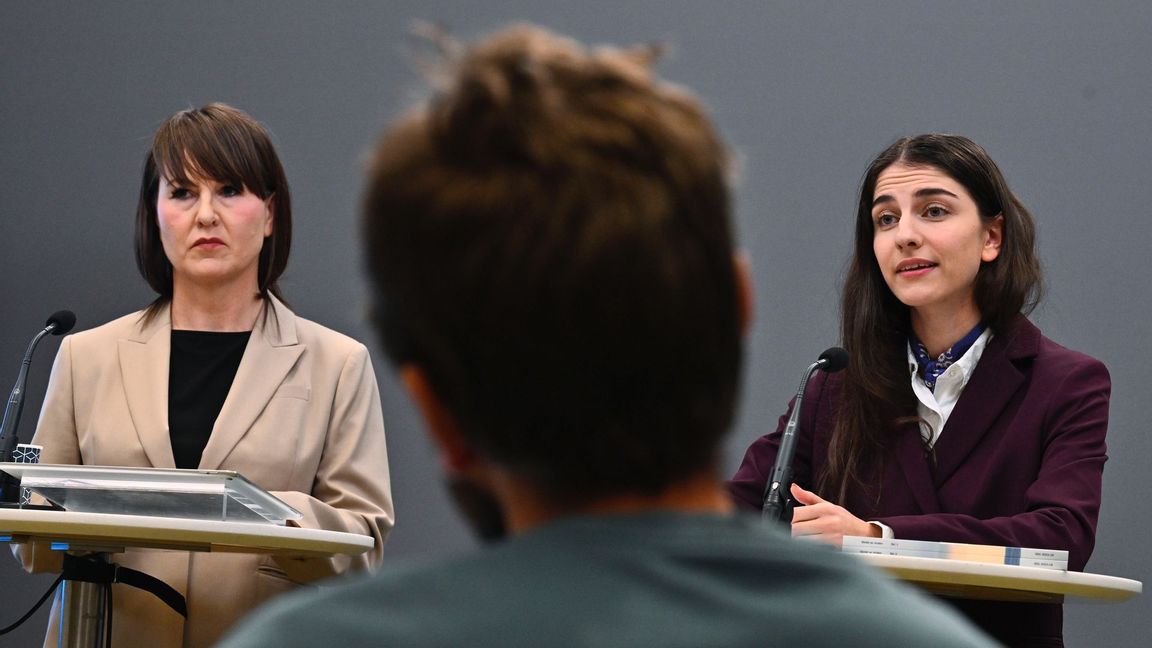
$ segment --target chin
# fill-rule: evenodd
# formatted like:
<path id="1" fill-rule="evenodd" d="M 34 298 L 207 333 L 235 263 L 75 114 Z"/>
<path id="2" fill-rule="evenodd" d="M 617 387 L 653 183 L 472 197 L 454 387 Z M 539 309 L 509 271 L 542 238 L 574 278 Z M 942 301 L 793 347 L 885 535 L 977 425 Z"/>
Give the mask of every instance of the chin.
<path id="1" fill-rule="evenodd" d="M 932 297 L 919 293 L 904 291 L 899 292 L 893 291 L 894 296 L 903 304 L 908 307 L 914 309 L 929 306 L 935 301 Z"/>

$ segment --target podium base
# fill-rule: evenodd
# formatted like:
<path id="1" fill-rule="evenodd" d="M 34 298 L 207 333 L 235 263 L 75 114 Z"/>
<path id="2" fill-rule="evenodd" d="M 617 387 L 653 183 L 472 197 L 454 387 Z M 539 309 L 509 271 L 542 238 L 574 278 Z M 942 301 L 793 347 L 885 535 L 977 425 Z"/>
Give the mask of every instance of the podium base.
<path id="1" fill-rule="evenodd" d="M 111 584 L 71 580 L 66 577 L 58 587 L 58 595 L 62 602 L 59 630 L 59 645 L 68 648 L 92 648 L 101 646 L 105 631 L 110 631 L 109 589 Z"/>

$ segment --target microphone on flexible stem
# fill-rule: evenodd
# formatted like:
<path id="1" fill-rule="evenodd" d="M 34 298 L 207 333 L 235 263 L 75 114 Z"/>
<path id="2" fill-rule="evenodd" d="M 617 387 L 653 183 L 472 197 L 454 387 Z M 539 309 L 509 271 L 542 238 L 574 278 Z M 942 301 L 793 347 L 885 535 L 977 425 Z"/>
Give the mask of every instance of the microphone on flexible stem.
<path id="1" fill-rule="evenodd" d="M 794 400 L 790 416 L 782 435 L 774 466 L 766 485 L 763 501 L 762 517 L 768 520 L 779 521 L 783 519 L 792 480 L 792 463 L 795 450 L 795 444 L 806 385 L 811 376 L 819 369 L 831 374 L 844 369 L 848 363 L 848 353 L 844 348 L 832 347 L 821 353 L 817 361 L 808 366 L 804 373 Z"/>
<path id="2" fill-rule="evenodd" d="M 29 367 L 34 350 L 41 339 L 48 334 L 62 335 L 68 332 L 75 326 L 76 315 L 71 310 L 62 310 L 54 313 L 48 318 L 46 325 L 32 340 L 25 353 L 16 383 L 8 399 L 0 429 L 0 461 L 11 461 L 15 449 L 19 442 L 17 431 L 23 407 L 23 399 Z M 19 481 L 4 473 L 1 502 L 16 502 L 19 494 Z"/>

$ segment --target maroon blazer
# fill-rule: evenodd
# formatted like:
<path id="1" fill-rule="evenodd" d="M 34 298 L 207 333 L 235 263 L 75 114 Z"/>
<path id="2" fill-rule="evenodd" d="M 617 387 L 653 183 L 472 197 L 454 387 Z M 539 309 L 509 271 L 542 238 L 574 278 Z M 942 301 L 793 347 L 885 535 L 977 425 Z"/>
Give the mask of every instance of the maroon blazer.
<path id="1" fill-rule="evenodd" d="M 871 488 L 851 493 L 842 505 L 861 519 L 879 521 L 891 527 L 899 538 L 1069 550 L 1069 569 L 1082 570 L 1091 555 L 1100 503 L 1110 388 L 1109 372 L 1101 362 L 1052 342 L 1024 317 L 1019 317 L 1008 330 L 992 337 L 945 427 L 931 456 L 925 452 L 916 423 L 899 429 L 889 458 L 872 473 Z M 1008 645 L 1062 645 L 1062 610 L 1060 605 L 951 601 L 977 623 Z M 825 464 L 843 374 L 816 374 L 806 390 L 794 463 L 794 481 L 809 490 Z M 758 511 L 789 412 L 781 418 L 776 432 L 754 441 L 729 486 L 738 505 Z"/>

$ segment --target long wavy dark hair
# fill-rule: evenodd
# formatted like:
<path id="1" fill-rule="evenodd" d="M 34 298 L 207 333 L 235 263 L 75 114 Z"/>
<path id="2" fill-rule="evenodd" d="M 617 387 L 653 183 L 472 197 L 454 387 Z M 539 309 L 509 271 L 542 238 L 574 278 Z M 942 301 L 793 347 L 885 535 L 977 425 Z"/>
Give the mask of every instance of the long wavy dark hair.
<path id="1" fill-rule="evenodd" d="M 817 485 L 820 493 L 842 503 L 850 487 L 867 489 L 865 470 L 883 463 L 887 442 L 900 426 L 916 420 L 916 401 L 908 375 L 905 347 L 910 330 L 910 309 L 896 298 L 885 281 L 874 255 L 872 205 L 878 175 L 895 163 L 935 168 L 963 185 L 974 199 L 982 220 L 989 221 L 1003 215 L 1001 252 L 995 260 L 982 263 L 975 279 L 975 300 L 983 321 L 993 332 L 1004 331 L 1018 314 L 1031 312 L 1042 295 L 1042 273 L 1035 249 L 1035 226 L 1031 214 L 1010 190 L 1000 170 L 984 149 L 967 138 L 958 135 L 926 134 L 899 139 L 875 158 L 862 179 L 856 218 L 854 252 L 843 284 L 841 338 L 850 355 L 840 401 L 840 408 L 828 451 L 828 461 Z"/>

